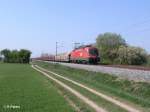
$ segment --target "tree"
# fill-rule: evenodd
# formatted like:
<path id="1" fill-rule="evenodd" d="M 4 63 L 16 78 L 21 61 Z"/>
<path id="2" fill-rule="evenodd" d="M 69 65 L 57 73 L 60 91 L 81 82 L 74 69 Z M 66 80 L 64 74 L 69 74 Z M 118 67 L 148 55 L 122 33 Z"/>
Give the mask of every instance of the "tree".
<path id="1" fill-rule="evenodd" d="M 0 61 L 2 61 L 1 52 L 0 53 Z"/>
<path id="2" fill-rule="evenodd" d="M 114 33 L 106 33 L 98 35 L 97 39 L 96 40 L 96 45 L 100 52 L 100 54 L 103 62 L 104 61 L 108 63 L 113 63 L 114 61 L 117 57 L 118 48 L 123 45 L 124 46 L 126 46 L 126 42 L 121 36 L 121 35 Z"/>
<path id="3" fill-rule="evenodd" d="M 19 52 L 19 55 L 20 63 L 29 63 L 30 61 L 31 52 L 30 51 L 25 49 L 21 49 Z"/>
<path id="4" fill-rule="evenodd" d="M 11 51 L 7 49 L 5 49 L 1 51 L 1 55 L 5 56 L 4 57 L 4 62 L 9 62 L 10 55 Z"/>
<path id="5" fill-rule="evenodd" d="M 13 50 L 10 52 L 10 56 L 9 59 L 10 57 L 9 62 L 12 63 L 18 63 L 19 62 L 18 51 L 17 50 Z"/>

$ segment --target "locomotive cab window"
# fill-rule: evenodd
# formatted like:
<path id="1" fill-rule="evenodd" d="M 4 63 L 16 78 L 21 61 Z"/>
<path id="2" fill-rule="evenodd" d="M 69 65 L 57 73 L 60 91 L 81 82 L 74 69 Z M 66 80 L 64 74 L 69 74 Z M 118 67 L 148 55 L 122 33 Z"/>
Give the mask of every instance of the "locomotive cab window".
<path id="1" fill-rule="evenodd" d="M 90 49 L 89 52 L 90 55 L 93 55 L 98 56 L 98 50 L 96 49 Z"/>

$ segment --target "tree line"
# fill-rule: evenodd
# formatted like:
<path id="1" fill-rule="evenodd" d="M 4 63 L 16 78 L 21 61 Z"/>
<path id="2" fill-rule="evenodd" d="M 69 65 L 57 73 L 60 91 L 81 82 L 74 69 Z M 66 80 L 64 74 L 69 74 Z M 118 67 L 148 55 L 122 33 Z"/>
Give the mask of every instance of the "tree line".
<path id="1" fill-rule="evenodd" d="M 5 62 L 10 63 L 29 63 L 30 61 L 31 51 L 24 49 L 22 49 L 18 51 L 19 50 L 13 50 L 5 49 L 1 51 L 0 54 L 4 57 L 1 59 Z"/>
<path id="2" fill-rule="evenodd" d="M 134 65 L 138 65 L 149 64 L 150 66 L 150 54 L 149 56 L 145 49 L 141 48 L 142 47 L 137 47 L 129 45 L 123 37 L 119 34 L 113 33 L 108 33 L 110 32 L 98 35 L 97 39 L 96 40 L 96 46 L 100 52 L 101 62 L 105 64 L 117 64 Z"/>

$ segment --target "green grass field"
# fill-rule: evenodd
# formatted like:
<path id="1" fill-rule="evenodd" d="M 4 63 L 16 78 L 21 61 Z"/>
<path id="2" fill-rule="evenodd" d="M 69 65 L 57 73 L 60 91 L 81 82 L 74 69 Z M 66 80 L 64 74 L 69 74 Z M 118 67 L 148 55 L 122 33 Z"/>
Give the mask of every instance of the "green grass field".
<path id="1" fill-rule="evenodd" d="M 105 94 L 115 97 L 120 100 L 128 103 L 132 105 L 132 104 L 140 108 L 142 108 L 142 110 L 146 112 L 150 111 L 150 84 L 148 83 L 136 82 L 124 80 L 107 74 L 97 73 L 93 72 L 89 72 L 84 70 L 75 69 L 59 65 L 60 64 L 52 64 L 41 62 L 36 62 L 36 64 L 40 65 L 40 66 L 53 71 L 69 78 L 86 85 L 99 91 L 104 93 Z M 81 91 L 82 92 L 81 88 L 79 91 Z M 83 92 L 85 93 L 87 93 L 88 92 Z M 91 97 L 93 96 L 91 95 L 90 95 Z"/>
<path id="2" fill-rule="evenodd" d="M 109 112 L 127 112 L 127 111 L 119 107 L 112 103 L 111 103 L 100 97 L 95 95 L 96 94 L 91 93 L 88 91 L 78 86 L 73 84 L 73 83 L 70 82 L 60 78 L 56 76 L 49 73 L 49 74 L 57 79 L 58 79 L 64 83 L 68 85 L 72 88 L 78 91 L 83 95 L 87 97 L 96 103 L 101 107 L 102 107 L 108 111 Z"/>
<path id="3" fill-rule="evenodd" d="M 0 63 L 0 112 L 72 112 L 74 111 L 72 108 L 62 95 L 58 92 L 57 88 L 53 85 L 53 82 L 52 82 L 45 77 L 41 75 L 30 67 L 30 65 L 26 64 L 8 64 Z M 10 106 L 18 106 L 17 108 L 13 108 Z"/>

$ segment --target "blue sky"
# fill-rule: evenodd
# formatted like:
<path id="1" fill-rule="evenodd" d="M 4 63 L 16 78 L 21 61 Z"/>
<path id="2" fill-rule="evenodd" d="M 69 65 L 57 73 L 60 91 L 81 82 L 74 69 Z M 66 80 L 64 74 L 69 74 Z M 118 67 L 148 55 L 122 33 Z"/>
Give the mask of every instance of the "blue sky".
<path id="1" fill-rule="evenodd" d="M 59 45 L 58 52 L 63 52 L 70 51 L 73 47 L 73 42 L 78 42 L 86 44 L 90 43 L 94 43 L 96 38 L 98 34 L 106 32 L 113 32 L 120 33 L 126 40 L 130 45 L 140 46 L 146 49 L 150 54 L 150 40 L 149 42 L 150 34 L 150 0 L 0 0 L 0 49 L 8 48 L 11 49 L 16 49 L 25 48 L 30 50 L 33 52 L 33 56 L 37 56 L 45 52 L 51 53 L 55 53 L 55 42 L 58 41 Z"/>

